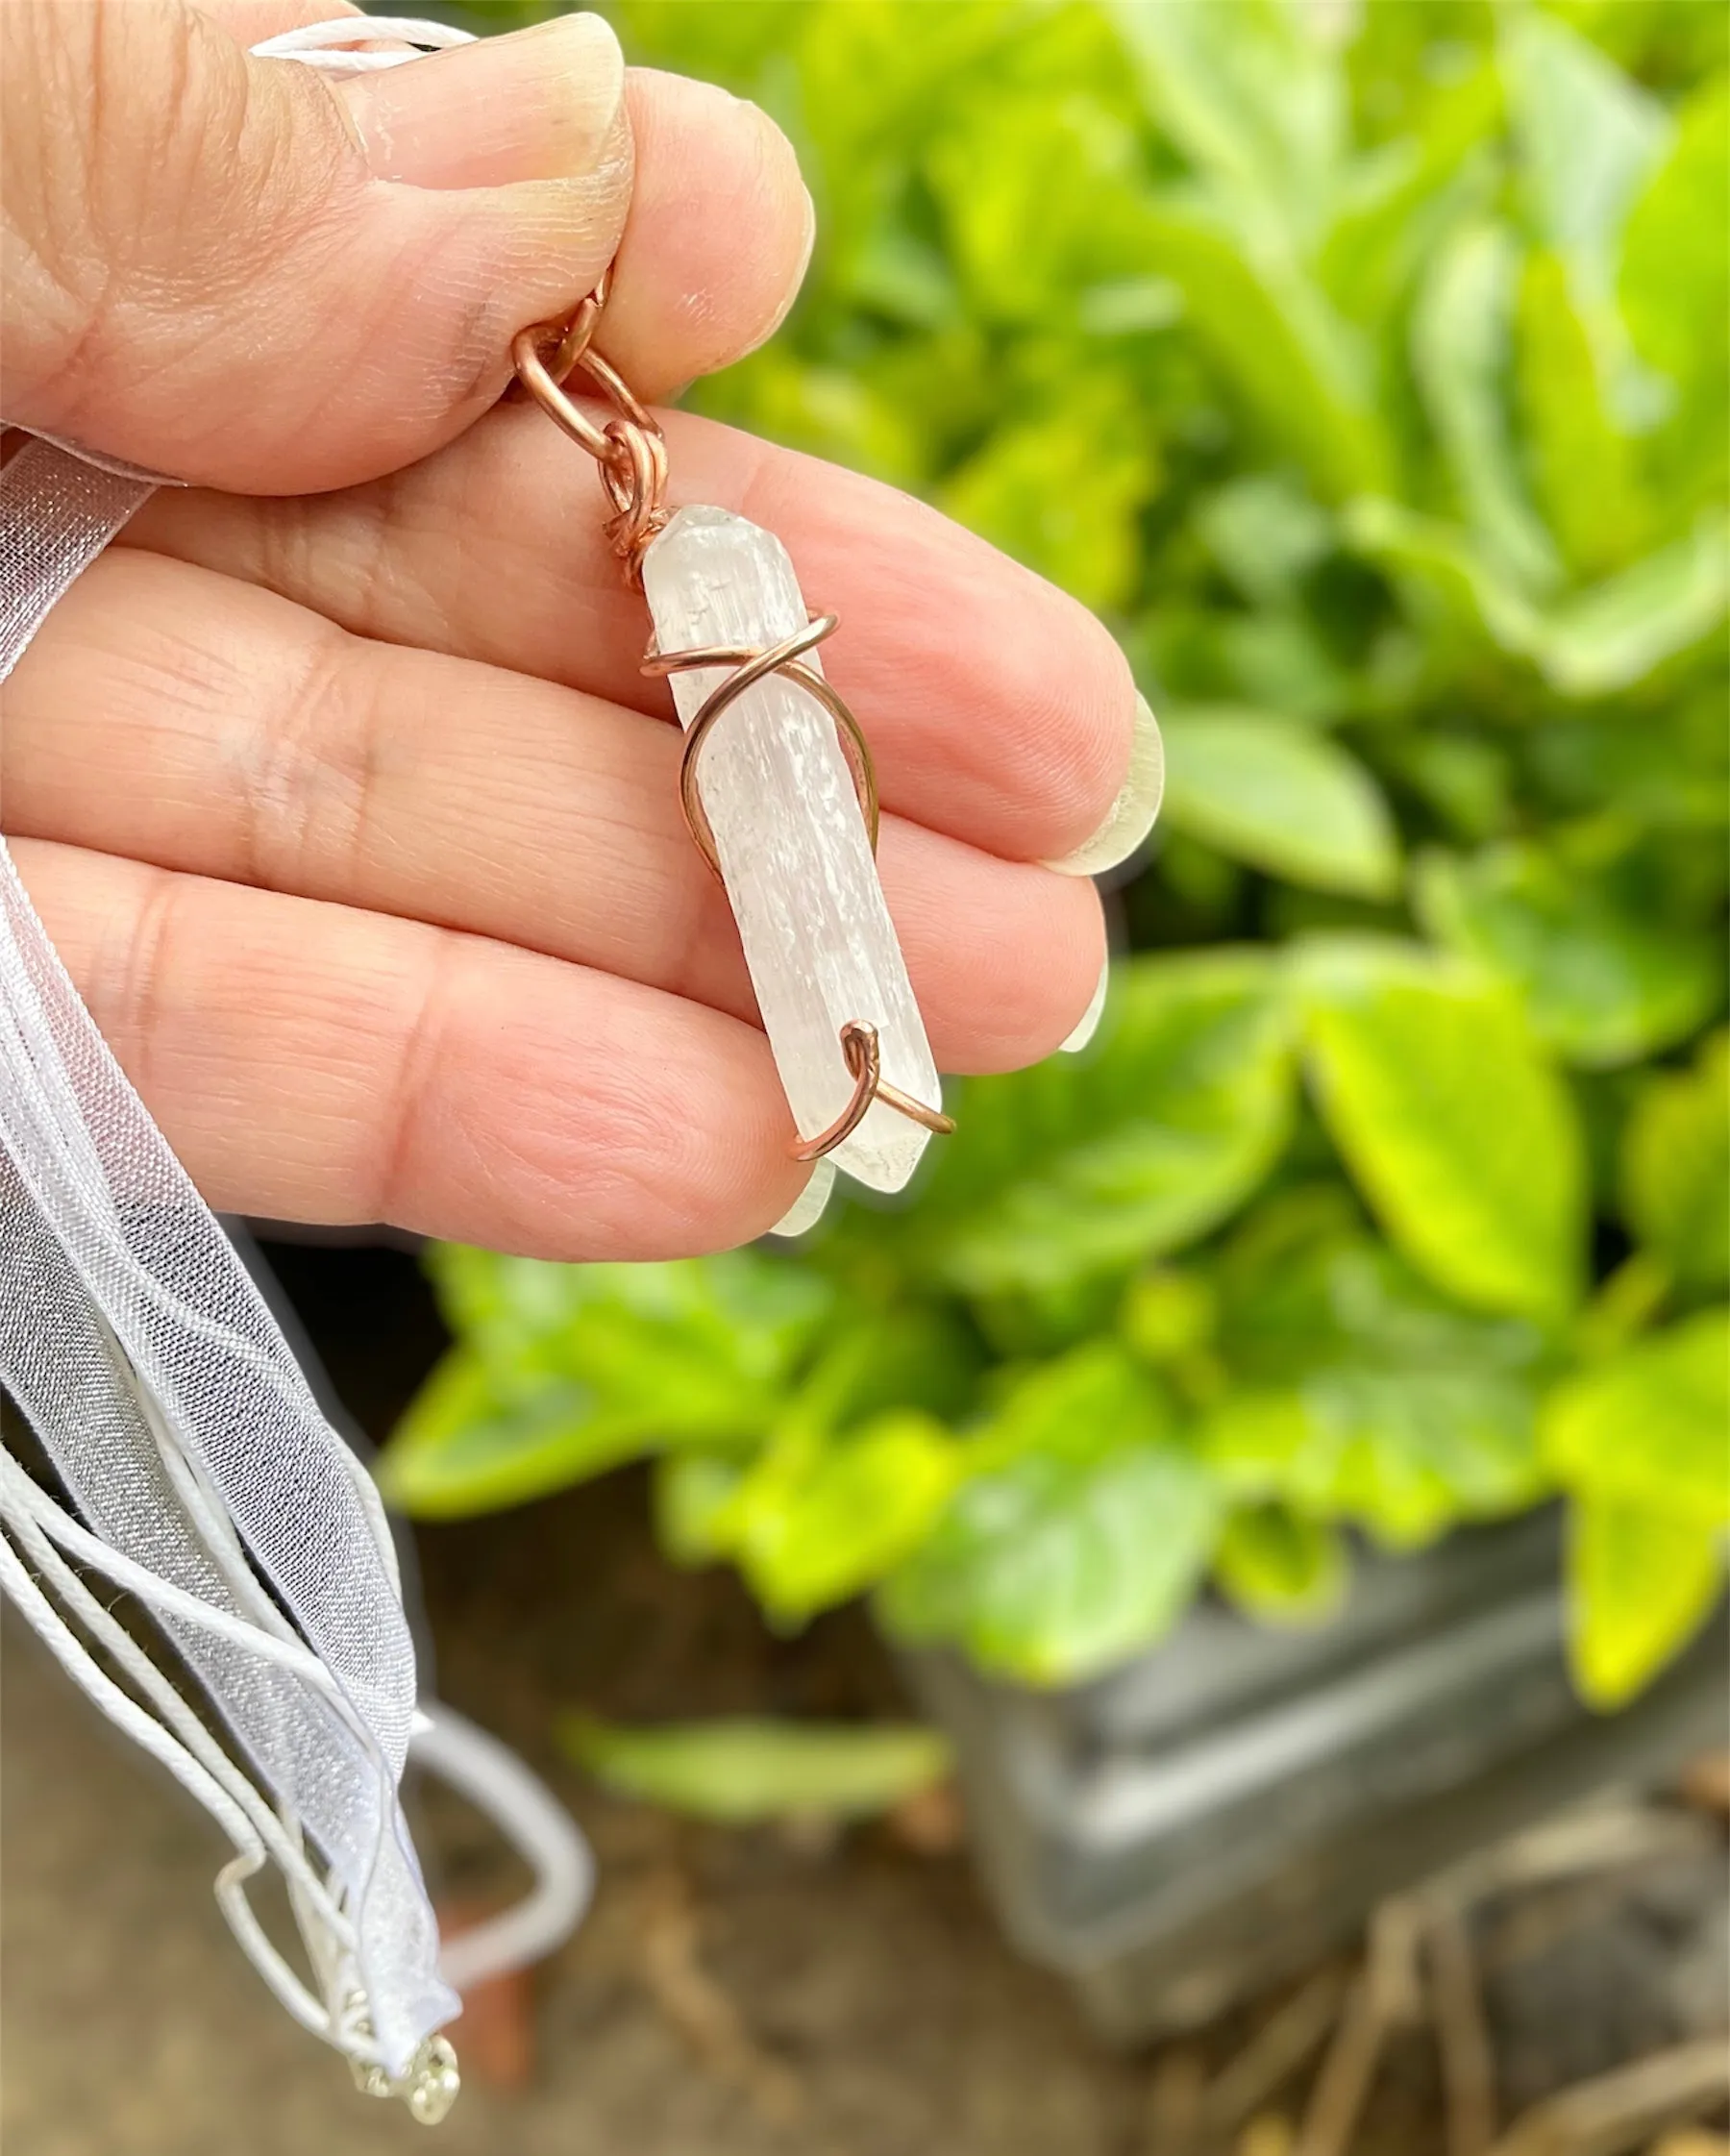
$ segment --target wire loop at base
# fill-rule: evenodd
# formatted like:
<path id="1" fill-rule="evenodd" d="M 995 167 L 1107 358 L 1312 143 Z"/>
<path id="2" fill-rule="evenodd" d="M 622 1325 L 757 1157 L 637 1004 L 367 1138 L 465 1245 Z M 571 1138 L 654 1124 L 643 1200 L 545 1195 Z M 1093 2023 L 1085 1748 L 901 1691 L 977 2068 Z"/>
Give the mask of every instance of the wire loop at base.
<path id="1" fill-rule="evenodd" d="M 879 1036 L 876 1028 L 856 1021 L 842 1026 L 840 1037 L 843 1053 L 855 1082 L 853 1095 L 839 1116 L 817 1137 L 797 1142 L 791 1149 L 794 1159 L 812 1163 L 836 1149 L 857 1129 L 874 1102 L 879 1102 L 937 1135 L 952 1134 L 956 1127 L 953 1119 L 882 1080 Z"/>

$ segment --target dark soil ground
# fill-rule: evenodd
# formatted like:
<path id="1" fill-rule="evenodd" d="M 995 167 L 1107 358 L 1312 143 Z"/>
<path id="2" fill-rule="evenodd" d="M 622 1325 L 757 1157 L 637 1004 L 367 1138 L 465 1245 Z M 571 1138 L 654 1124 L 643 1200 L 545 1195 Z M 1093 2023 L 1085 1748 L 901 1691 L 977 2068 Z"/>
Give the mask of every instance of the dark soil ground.
<path id="1" fill-rule="evenodd" d="M 469 2085 L 436 2144 L 450 2156 L 1180 2156 L 1199 2088 L 1242 2051 L 1277 2001 L 1198 2043 L 1128 2059 L 1100 2049 L 1057 1986 L 1004 1947 L 958 1850 L 924 1853 L 888 1825 L 832 1839 L 701 1829 L 607 1800 L 559 1760 L 549 1731 L 556 1709 L 580 1705 L 629 1719 L 747 1711 L 843 1716 L 904 1711 L 893 1671 L 862 1619 L 846 1614 L 793 1641 L 773 1641 L 730 1577 L 674 1574 L 654 1553 L 639 1479 L 628 1475 L 538 1508 L 418 1534 L 441 1693 L 524 1750 L 570 1804 L 594 1841 L 602 1881 L 590 1921 L 537 1982 L 527 2013 L 493 1999 L 490 2028 L 457 2027 Z M 414 2145 L 422 2128 L 351 2091 L 344 2068 L 284 2019 L 231 1943 L 209 1892 L 224 1848 L 170 1784 L 102 1724 L 16 1625 L 6 1636 L 0 1794 L 0 2132 L 6 2156 L 357 2156 Z M 1674 1812 L 1643 1858 L 1610 1875 L 1514 1904 L 1479 1941 L 1503 2113 L 1568 2082 L 1724 2025 L 1726 1874 L 1719 1828 L 1704 1814 Z M 273 1252 L 358 1420 L 384 1428 L 438 1344 L 413 1267 L 375 1252 Z M 1427 2032 L 1393 2039 L 1351 2156 L 1442 2156 L 1446 2110 Z M 450 1902 L 482 1902 L 511 1887 L 473 1821 L 428 1793 L 415 1800 L 434 1888 Z M 1284 2156 L 1312 2061 L 1262 2100 L 1244 2156 Z"/>

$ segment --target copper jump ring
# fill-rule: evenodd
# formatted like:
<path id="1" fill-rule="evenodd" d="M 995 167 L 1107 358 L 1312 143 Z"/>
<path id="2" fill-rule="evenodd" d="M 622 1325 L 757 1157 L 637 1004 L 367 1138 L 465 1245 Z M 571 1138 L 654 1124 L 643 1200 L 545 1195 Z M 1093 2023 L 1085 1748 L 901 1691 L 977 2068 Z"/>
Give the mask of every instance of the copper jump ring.
<path id="1" fill-rule="evenodd" d="M 564 434 L 596 459 L 613 513 L 606 529 L 630 583 L 640 590 L 642 555 L 668 519 L 664 502 L 668 472 L 665 443 L 657 421 L 609 363 L 592 346 L 592 338 L 609 292 L 610 270 L 566 323 L 538 323 L 518 332 L 511 344 L 517 379 Z M 613 412 L 600 425 L 565 391 L 572 375 L 581 374 Z"/>
<path id="2" fill-rule="evenodd" d="M 718 720 L 744 692 L 773 673 L 780 673 L 815 699 L 833 721 L 854 785 L 874 855 L 878 840 L 879 805 L 871 752 L 861 728 L 846 703 L 823 677 L 800 661 L 804 655 L 837 629 L 839 616 L 829 613 L 812 617 L 805 627 L 770 647 L 710 646 L 667 655 L 651 648 L 641 664 L 641 673 L 655 679 L 704 668 L 729 666 L 736 670 L 704 699 L 688 730 L 680 771 L 680 802 L 690 834 L 713 874 L 724 880 L 710 825 L 702 802 L 698 780 L 701 755 Z"/>

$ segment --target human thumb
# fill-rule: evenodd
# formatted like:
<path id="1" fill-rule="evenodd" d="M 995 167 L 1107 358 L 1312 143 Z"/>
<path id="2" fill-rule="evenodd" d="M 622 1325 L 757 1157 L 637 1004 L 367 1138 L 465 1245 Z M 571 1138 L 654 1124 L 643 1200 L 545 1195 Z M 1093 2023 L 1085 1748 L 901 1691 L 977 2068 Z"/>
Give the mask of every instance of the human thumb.
<path id="1" fill-rule="evenodd" d="M 610 28 L 596 14 L 575 14 L 338 82 L 244 50 L 220 18 L 179 0 L 0 0 L 0 409 L 6 420 L 185 480 L 252 492 L 303 492 L 353 483 L 407 464 L 461 431 L 504 387 L 512 335 L 526 324 L 568 312 L 592 286 L 618 245 L 632 183 L 623 57 Z"/>

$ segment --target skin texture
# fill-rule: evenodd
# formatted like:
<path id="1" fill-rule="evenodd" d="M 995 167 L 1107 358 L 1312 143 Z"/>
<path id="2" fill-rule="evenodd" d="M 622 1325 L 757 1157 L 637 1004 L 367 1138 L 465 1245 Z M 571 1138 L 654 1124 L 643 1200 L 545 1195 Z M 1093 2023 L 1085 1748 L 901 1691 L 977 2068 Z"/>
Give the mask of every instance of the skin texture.
<path id="1" fill-rule="evenodd" d="M 787 145 L 762 113 L 706 87 L 623 70 L 604 25 L 494 41 L 467 92 L 454 53 L 376 80 L 363 107 L 297 68 L 245 60 L 241 42 L 333 12 L 331 3 L 185 8 L 163 0 L 0 0 L 7 265 L 0 305 L 8 418 L 216 485 L 162 491 L 53 613 L 0 704 L 0 830 L 96 1021 L 213 1204 L 287 1219 L 374 1221 L 557 1257 L 651 1257 L 726 1246 L 772 1225 L 804 1179 L 727 910 L 680 822 L 668 695 L 637 673 L 647 620 L 606 548 L 595 469 L 530 406 L 497 402 L 513 328 L 568 310 L 618 252 L 603 347 L 650 396 L 741 355 L 785 313 L 810 245 L 810 207 Z M 691 416 L 667 414 L 675 500 L 722 503 L 780 532 L 813 603 L 844 616 L 825 661 L 871 732 L 883 788 L 882 876 L 941 1066 L 1003 1070 L 1053 1051 L 1089 1005 L 1104 947 L 1093 887 L 1037 865 L 1082 845 L 1109 812 L 1128 762 L 1134 693 L 1116 648 L 1073 603 L 912 501 Z M 516 68 L 527 87 L 501 120 L 499 82 Z M 230 160 L 218 185 L 203 162 L 216 135 Z"/>

